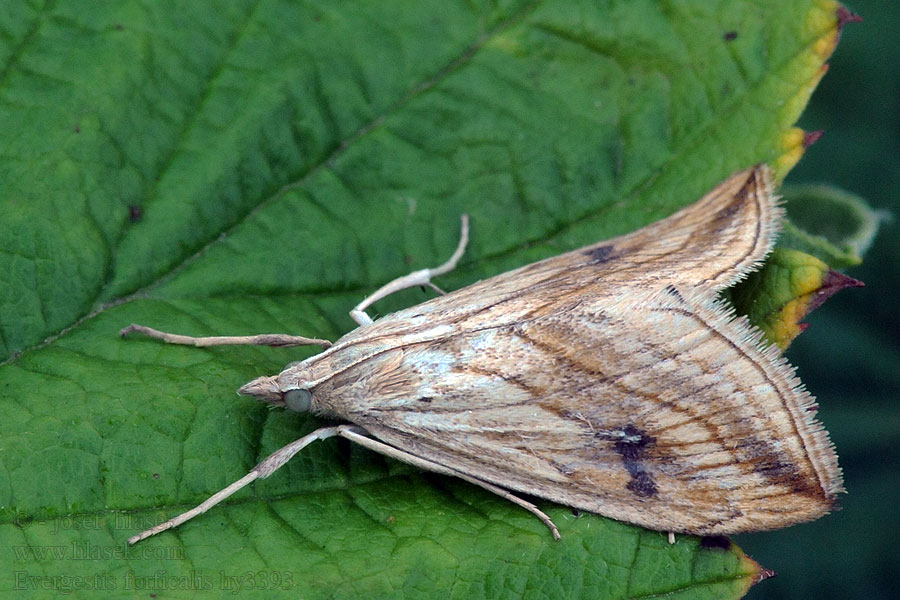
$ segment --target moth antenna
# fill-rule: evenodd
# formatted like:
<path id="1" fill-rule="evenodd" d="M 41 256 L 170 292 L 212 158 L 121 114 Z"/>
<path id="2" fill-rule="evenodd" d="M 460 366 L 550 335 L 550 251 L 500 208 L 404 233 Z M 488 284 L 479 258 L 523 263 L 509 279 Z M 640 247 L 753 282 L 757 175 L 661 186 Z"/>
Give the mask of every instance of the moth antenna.
<path id="1" fill-rule="evenodd" d="M 119 335 L 124 338 L 131 333 L 139 333 L 154 339 L 158 339 L 170 344 L 185 345 L 191 345 L 197 347 L 205 347 L 223 345 L 259 345 L 275 347 L 285 347 L 309 345 L 319 345 L 324 349 L 329 347 L 333 344 L 328 340 L 283 334 L 263 334 L 248 336 L 220 336 L 198 337 L 167 333 L 148 327 L 136 324 L 131 324 L 119 331 Z"/>
<path id="2" fill-rule="evenodd" d="M 454 269 L 462 256 L 468 243 L 469 235 L 469 228 L 468 215 L 464 214 L 460 216 L 461 224 L 460 239 L 456 249 L 448 260 L 438 267 L 416 271 L 393 280 L 389 282 L 361 301 L 354 309 L 350 311 L 350 315 L 357 324 L 361 326 L 370 324 L 374 321 L 365 313 L 365 309 L 375 302 L 393 293 L 412 287 L 429 286 L 443 294 L 445 293 L 431 283 L 431 278 L 448 273 Z"/>
<path id="3" fill-rule="evenodd" d="M 225 488 L 217 492 L 199 505 L 169 520 L 128 539 L 128 544 L 132 545 L 142 540 L 177 526 L 205 512 L 257 479 L 266 478 L 281 467 L 306 446 L 314 441 L 324 439 L 338 435 L 339 427 L 326 427 L 317 430 L 279 449 L 258 464 L 246 475 Z"/>

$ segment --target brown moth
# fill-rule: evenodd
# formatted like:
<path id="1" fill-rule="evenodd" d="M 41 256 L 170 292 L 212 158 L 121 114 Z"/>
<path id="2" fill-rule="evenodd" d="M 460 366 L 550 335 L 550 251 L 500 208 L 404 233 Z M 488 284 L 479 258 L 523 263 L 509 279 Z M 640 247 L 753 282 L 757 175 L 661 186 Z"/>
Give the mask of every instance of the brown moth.
<path id="1" fill-rule="evenodd" d="M 520 492 L 656 530 L 694 534 L 726 534 L 774 529 L 817 518 L 831 510 L 842 485 L 836 454 L 822 425 L 814 418 L 816 406 L 776 347 L 764 344 L 762 334 L 718 299 L 718 293 L 757 268 L 772 247 L 782 213 L 773 194 L 770 168 L 762 164 L 732 175 L 696 203 L 667 218 L 632 233 L 531 264 L 373 321 L 363 311 L 374 301 L 402 288 L 431 284 L 430 278 L 453 269 L 467 241 L 467 221 L 455 255 L 441 267 L 416 272 L 389 283 L 351 311 L 360 326 L 319 354 L 287 368 L 277 376 L 258 378 L 238 390 L 270 404 L 350 423 L 319 429 L 273 453 L 244 477 L 190 511 L 129 539 L 130 544 L 175 526 L 203 512 L 257 478 L 268 476 L 313 440 L 340 435 L 373 450 L 430 471 L 456 476 L 499 494 L 537 515 L 558 539 L 557 527 L 535 506 L 511 493 Z M 227 338 L 188 338 L 133 325 L 121 332 L 138 331 L 173 343 L 294 345 L 327 341 L 280 335 Z"/>

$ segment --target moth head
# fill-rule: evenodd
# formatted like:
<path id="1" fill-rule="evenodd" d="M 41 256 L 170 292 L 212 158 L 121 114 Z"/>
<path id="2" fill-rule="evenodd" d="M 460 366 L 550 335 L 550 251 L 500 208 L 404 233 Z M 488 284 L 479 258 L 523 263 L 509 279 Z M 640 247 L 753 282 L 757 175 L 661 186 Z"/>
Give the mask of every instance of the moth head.
<path id="1" fill-rule="evenodd" d="M 280 382 L 278 377 L 263 376 L 252 381 L 239 388 L 238 393 L 243 395 L 250 396 L 274 406 L 284 407 L 297 412 L 309 412 L 312 402 L 312 393 L 308 388 L 292 385 L 286 390 L 287 386 Z"/>
<path id="2" fill-rule="evenodd" d="M 280 406 L 284 406 L 283 394 L 281 390 L 276 377 L 266 376 L 256 378 L 238 389 L 239 394 L 253 397 L 261 401 L 273 404 Z"/>

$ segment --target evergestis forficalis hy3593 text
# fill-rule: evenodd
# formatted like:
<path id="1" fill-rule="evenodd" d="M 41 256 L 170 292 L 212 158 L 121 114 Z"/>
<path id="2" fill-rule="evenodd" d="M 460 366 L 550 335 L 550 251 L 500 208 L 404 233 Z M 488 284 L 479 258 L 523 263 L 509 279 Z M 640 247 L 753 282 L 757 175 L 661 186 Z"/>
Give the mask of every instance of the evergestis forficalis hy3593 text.
<path id="1" fill-rule="evenodd" d="M 130 544 L 175 526 L 203 512 L 256 479 L 267 477 L 313 440 L 342 436 L 373 450 L 430 471 L 459 477 L 505 497 L 538 516 L 558 538 L 558 530 L 547 515 L 512 492 L 520 492 L 660 531 L 713 535 L 773 529 L 817 518 L 830 510 L 842 486 L 836 454 L 821 424 L 814 419 L 816 405 L 776 347 L 764 345 L 761 333 L 719 301 L 717 294 L 757 268 L 772 247 L 782 213 L 773 194 L 770 169 L 763 164 L 732 175 L 696 203 L 667 218 L 635 232 L 516 269 L 373 321 L 364 311 L 373 302 L 399 289 L 431 284 L 431 278 L 453 269 L 468 240 L 468 223 L 464 217 L 460 246 L 445 265 L 412 273 L 384 286 L 350 312 L 360 326 L 336 342 L 284 335 L 190 338 L 131 324 L 121 333 L 140 332 L 173 343 L 204 345 L 244 343 L 274 345 L 320 344 L 324 351 L 273 376 L 259 377 L 238 391 L 268 403 L 349 423 L 322 428 L 274 452 L 244 477 L 190 511 L 131 538 Z"/>

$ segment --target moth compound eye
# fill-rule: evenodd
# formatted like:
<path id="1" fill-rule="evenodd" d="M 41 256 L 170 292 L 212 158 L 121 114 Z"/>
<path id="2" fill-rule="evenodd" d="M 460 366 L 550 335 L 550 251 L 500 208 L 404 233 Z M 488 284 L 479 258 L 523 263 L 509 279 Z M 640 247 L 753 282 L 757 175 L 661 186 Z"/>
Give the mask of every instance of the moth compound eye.
<path id="1" fill-rule="evenodd" d="M 291 410 L 298 412 L 306 412 L 310 409 L 312 395 L 310 391 L 306 389 L 293 389 L 284 393 L 284 400 L 287 407 Z"/>

